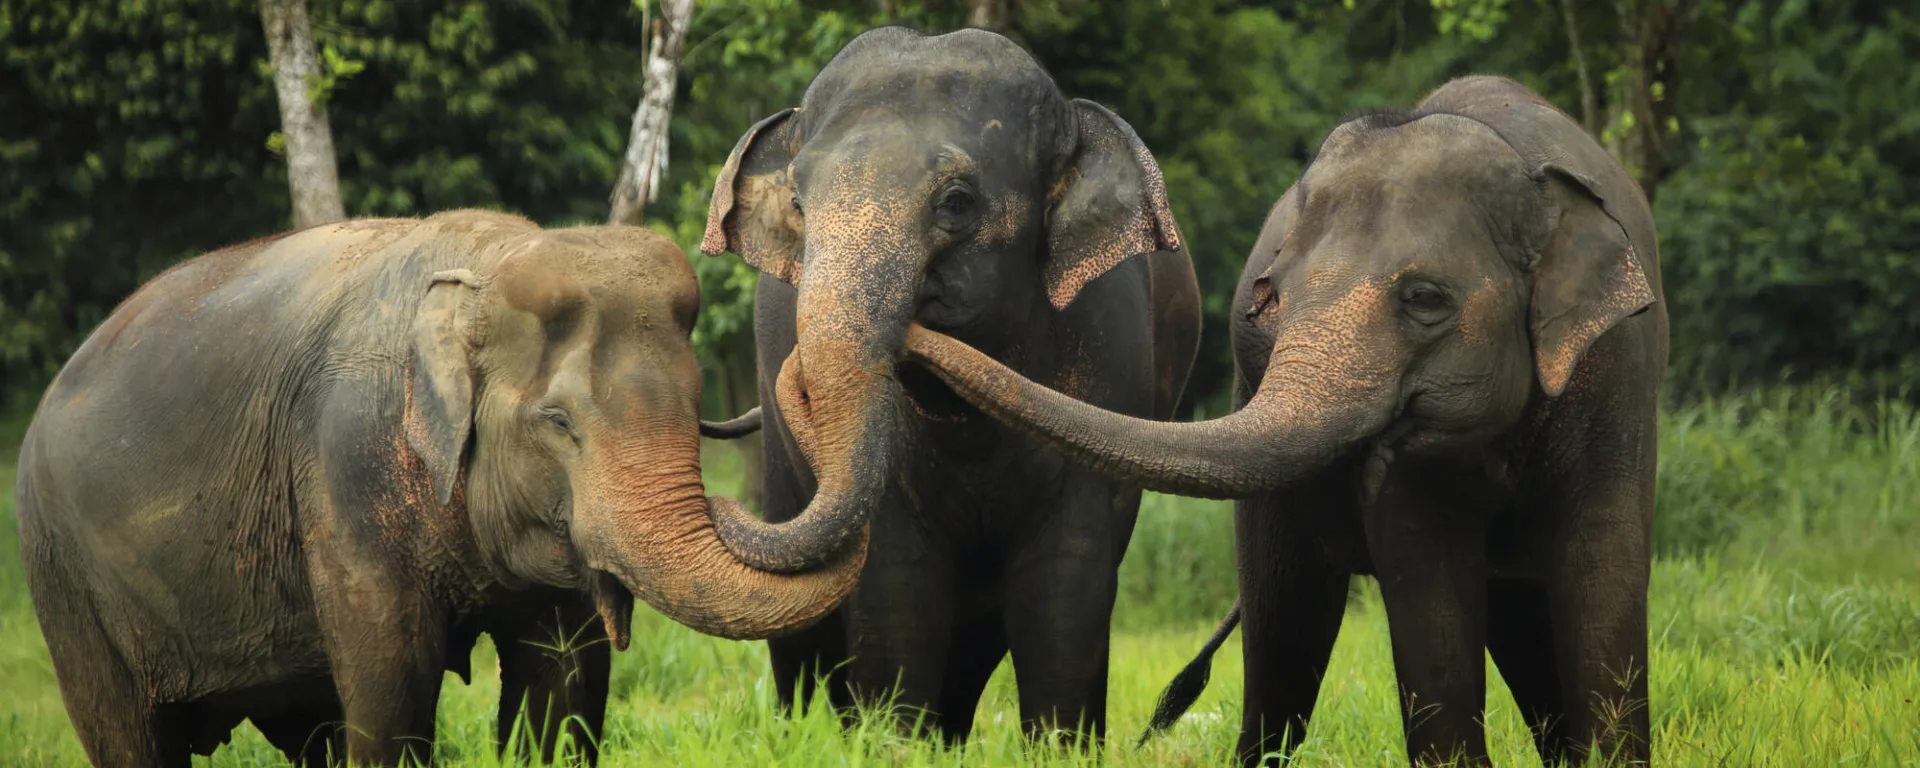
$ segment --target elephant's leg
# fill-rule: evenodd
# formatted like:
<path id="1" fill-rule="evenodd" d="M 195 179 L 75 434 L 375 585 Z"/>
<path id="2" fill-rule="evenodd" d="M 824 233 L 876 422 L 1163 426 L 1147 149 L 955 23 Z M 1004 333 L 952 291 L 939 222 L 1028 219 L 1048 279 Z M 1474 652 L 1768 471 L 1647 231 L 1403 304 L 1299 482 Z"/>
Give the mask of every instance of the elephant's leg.
<path id="1" fill-rule="evenodd" d="M 815 625 L 799 632 L 766 641 L 781 711 L 788 715 L 805 711 L 814 699 L 818 685 L 826 684 L 830 705 L 850 717 L 853 703 L 846 680 L 845 663 L 849 660 L 848 631 L 845 619 L 847 608 L 835 609 Z M 808 503 L 814 490 L 798 477 L 798 457 L 790 450 L 771 390 L 763 390 L 763 406 L 769 426 L 763 433 L 762 516 L 771 522 L 783 522 L 798 516 Z"/>
<path id="2" fill-rule="evenodd" d="M 996 612 L 967 621 L 955 629 L 949 647 L 948 663 L 939 706 L 941 716 L 940 726 L 948 743 L 953 746 L 964 743 L 970 734 L 980 698 L 993 673 L 1007 653 L 1008 646 L 1003 615 Z"/>
<path id="3" fill-rule="evenodd" d="M 1141 492 L 1114 488 L 1106 481 L 1083 475 L 1055 510 L 1028 514 L 1029 524 L 1017 529 L 1006 566 L 1003 603 L 1024 728 L 1030 738 L 1061 730 L 1076 744 L 1105 737 L 1111 615 L 1118 588 L 1117 569 L 1132 530 Z"/>
<path id="4" fill-rule="evenodd" d="M 859 582 L 842 609 L 850 631 L 851 659 L 846 666 L 848 686 L 857 699 L 871 706 L 891 699 L 902 729 L 936 728 L 940 721 L 939 710 L 953 624 L 953 560 L 949 545 L 934 531 L 926 527 L 914 509 L 895 506 L 875 510 L 867 563 Z"/>
<path id="5" fill-rule="evenodd" d="M 1236 501 L 1235 523 L 1239 586 L 1242 606 L 1244 685 L 1241 731 L 1235 753 L 1243 765 L 1260 765 L 1291 753 L 1305 737 L 1310 717 L 1343 617 L 1351 574 L 1327 562 L 1317 542 L 1312 520 L 1341 509 L 1321 482 L 1318 487 Z"/>
<path id="6" fill-rule="evenodd" d="M 366 556 L 343 562 L 336 549 L 310 553 L 319 627 L 326 642 L 333 680 L 345 717 L 346 758 L 354 764 L 397 765 L 405 758 L 420 763 L 430 763 L 435 733 L 435 713 L 445 666 L 444 613 L 398 586 L 410 581 Z"/>
<path id="7" fill-rule="evenodd" d="M 536 744 L 543 762 L 553 762 L 558 745 L 564 740 L 590 764 L 596 764 L 608 694 L 611 652 L 603 625 L 592 606 L 583 599 L 560 600 L 540 615 L 535 612 L 510 630 L 503 628 L 492 633 L 500 663 L 501 685 L 495 747 L 504 753 L 513 736 L 520 736 L 516 748 L 523 759 Z"/>
<path id="8" fill-rule="evenodd" d="M 1553 626 L 1547 593 L 1541 585 L 1528 581 L 1500 579 L 1489 583 L 1487 638 L 1488 650 L 1535 737 L 1537 749 L 1543 761 L 1550 762 L 1566 756 L 1564 736 L 1565 719 L 1564 702 L 1554 650 Z"/>
<path id="9" fill-rule="evenodd" d="M 1451 505 L 1446 483 L 1408 475 L 1389 476 L 1377 502 L 1363 511 L 1364 526 L 1387 614 L 1409 757 L 1417 764 L 1458 759 L 1481 765 L 1488 759 L 1484 729 L 1487 579 L 1484 518 Z"/>
<path id="10" fill-rule="evenodd" d="M 1651 492 L 1636 479 L 1589 491 L 1555 515 L 1569 527 L 1556 541 L 1550 585 L 1556 657 L 1564 684 L 1565 734 L 1576 751 L 1596 746 L 1606 758 L 1645 764 L 1651 752 L 1648 683 L 1647 591 L 1650 574 L 1650 544 L 1643 505 L 1650 504 Z"/>
<path id="11" fill-rule="evenodd" d="M 65 705 L 80 741 L 93 766 L 121 765 L 142 768 L 185 768 L 190 764 L 191 754 L 179 727 L 170 727 L 170 713 L 164 705 L 156 705 L 111 644 L 88 601 L 75 601 L 50 610 L 44 598 L 36 601 Z"/>
<path id="12" fill-rule="evenodd" d="M 847 638 L 846 611 L 842 608 L 831 612 L 816 625 L 796 633 L 767 641 L 774 682 L 777 687 L 781 711 L 790 716 L 810 708 L 820 686 L 825 686 L 830 706 L 850 717 L 853 703 L 845 666 L 850 660 Z"/>

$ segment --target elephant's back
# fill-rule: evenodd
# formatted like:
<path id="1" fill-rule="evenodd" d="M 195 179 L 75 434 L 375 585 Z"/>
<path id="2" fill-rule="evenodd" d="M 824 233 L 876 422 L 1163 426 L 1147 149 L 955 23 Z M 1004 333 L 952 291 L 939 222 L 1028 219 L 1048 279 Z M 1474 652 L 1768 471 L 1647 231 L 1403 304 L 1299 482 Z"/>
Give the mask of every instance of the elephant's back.
<path id="1" fill-rule="evenodd" d="M 327 300 L 350 292 L 360 265 L 414 228 L 404 220 L 361 220 L 287 232 L 224 248 L 182 262 L 148 281 L 123 301 L 86 339 L 54 379 L 41 410 L 62 405 L 61 395 L 74 396 L 115 386 L 119 375 L 136 368 L 158 377 L 220 364 L 221 360 L 284 341 L 273 334 L 299 328 L 332 308 Z"/>
<path id="2" fill-rule="evenodd" d="M 368 373 L 398 376 L 405 364 L 405 342 L 410 319 L 435 270 L 472 266 L 504 222 L 513 234 L 538 228 L 523 219 L 480 211 L 459 211 L 421 219 L 359 219 L 292 231 L 221 249 L 186 261 L 152 279 L 127 298 L 88 337 L 53 380 L 35 416 L 35 427 L 78 451 L 113 453 L 116 445 L 138 450 L 168 443 L 190 454 L 228 441 L 252 423 L 293 418 L 299 396 L 337 377 Z"/>
<path id="3" fill-rule="evenodd" d="M 97 464 L 104 454 L 138 459 L 133 454 L 166 445 L 183 454 L 199 454 L 245 417 L 245 403 L 285 384 L 278 364 L 312 358 L 343 298 L 354 293 L 355 274 L 325 274 L 355 250 L 378 251 L 376 240 L 394 236 L 401 226 L 362 226 L 362 232 L 341 232 L 341 225 L 310 228 L 237 245 L 185 261 L 147 282 L 119 305 L 84 341 L 47 388 L 30 429 L 47 461 L 74 462 L 85 456 Z"/>
<path id="4" fill-rule="evenodd" d="M 229 552 L 249 546 L 261 529 L 285 528 L 293 500 L 310 464 L 319 397 L 343 376 L 389 368 L 396 379 L 404 366 L 404 328 L 373 328 L 366 318 L 387 303 L 398 313 L 405 297 L 381 283 L 408 283 L 404 275 L 430 269 L 408 244 L 421 236 L 421 220 L 359 220 L 291 232 L 223 249 L 181 263 L 144 284 L 110 314 L 59 372 L 40 402 L 23 445 L 20 475 L 32 478 L 32 499 L 22 498 L 23 531 L 30 524 L 77 550 L 123 558 L 119 566 L 137 568 L 145 557 L 198 552 L 223 539 Z"/>
<path id="5" fill-rule="evenodd" d="M 298 392 L 323 380 L 326 360 L 316 345 L 352 279 L 316 279 L 343 248 L 363 241 L 344 237 L 331 225 L 272 236 L 189 259 L 147 282 L 119 305 L 81 345 L 46 390 L 23 442 L 20 467 L 22 529 L 109 567 L 128 572 L 151 570 L 155 557 L 202 560 L 216 529 L 226 528 L 228 538 L 252 533 L 238 530 L 241 516 L 256 513 L 259 499 L 288 496 L 285 472 L 273 467 L 272 453 L 299 430 Z"/>

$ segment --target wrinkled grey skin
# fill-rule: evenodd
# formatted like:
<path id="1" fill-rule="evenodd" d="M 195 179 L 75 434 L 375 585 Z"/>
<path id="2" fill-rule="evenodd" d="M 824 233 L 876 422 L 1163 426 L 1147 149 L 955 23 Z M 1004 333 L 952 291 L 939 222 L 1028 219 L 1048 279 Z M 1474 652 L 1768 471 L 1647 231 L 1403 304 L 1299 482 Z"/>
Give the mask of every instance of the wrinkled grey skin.
<path id="1" fill-rule="evenodd" d="M 930 712 L 930 724 L 952 741 L 965 739 L 987 678 L 1009 650 L 1018 676 L 1021 716 L 1030 733 L 1057 726 L 1081 735 L 1104 730 L 1109 621 L 1120 563 L 1138 510 L 1139 488 L 1108 480 L 981 416 L 919 368 L 894 366 L 910 322 L 942 328 L 1034 378 L 1117 411 L 1155 419 L 1170 418 L 1191 366 L 1199 331 L 1199 293 L 1151 156 L 1127 124 L 1096 104 L 1065 99 L 1032 57 L 1004 37 L 974 29 L 934 37 L 891 26 L 867 32 L 849 43 L 815 78 L 798 108 L 769 116 L 743 137 L 717 183 L 704 252 L 735 252 L 764 272 L 756 294 L 756 336 L 765 424 L 765 517 L 785 524 L 769 531 L 723 521 L 719 533 L 741 560 L 771 568 L 807 565 L 763 556 L 768 549 L 823 553 L 859 514 L 872 514 L 873 553 L 852 598 L 815 629 L 769 642 L 783 706 L 799 684 L 811 698 L 816 672 L 832 672 L 830 699 L 840 707 L 898 686 L 899 705 Z"/>
<path id="2" fill-rule="evenodd" d="M 1237 372 L 1235 414 L 1202 423 L 1159 424 L 1110 413 L 1037 386 L 937 332 L 913 329 L 908 350 L 974 404 L 1111 476 L 1167 492 L 1235 499 L 1246 679 L 1239 757 L 1248 764 L 1291 751 L 1303 736 L 1339 626 L 1350 576 L 1377 575 L 1389 618 L 1409 753 L 1420 761 L 1456 754 L 1484 762 L 1485 653 L 1491 652 L 1547 758 L 1575 756 L 1592 743 L 1615 756 L 1644 761 L 1649 753 L 1646 604 L 1656 465 L 1656 409 L 1669 349 L 1653 218 L 1636 184 L 1577 124 L 1514 81 L 1472 76 L 1446 84 L 1410 112 L 1362 116 L 1335 129 L 1312 164 L 1273 209 L 1244 269 L 1230 318 Z M 1163 723 L 1178 715 L 1204 682 L 1205 655 L 1171 689 Z M 1231 615 L 1206 653 L 1231 629 Z"/>
<path id="3" fill-rule="evenodd" d="M 343 759 L 383 765 L 431 757 L 440 685 L 447 670 L 466 678 L 471 646 L 484 631 L 497 647 L 502 685 L 497 734 L 504 742 L 519 714 L 549 759 L 564 726 L 592 760 L 606 702 L 611 647 L 625 647 L 634 595 L 702 632 L 763 639 L 816 621 L 849 592 L 863 562 L 859 540 L 815 571 L 775 574 L 742 565 L 722 548 L 711 519 L 738 504 L 704 495 L 699 466 L 699 374 L 689 338 L 700 298 L 689 261 L 669 240 L 638 226 L 543 230 L 519 216 L 458 210 L 422 219 L 360 219 L 289 232 L 196 257 L 153 279 L 118 307 L 64 366 L 44 396 L 22 444 L 16 492 L 25 576 L 77 736 L 96 766 L 187 766 L 191 754 L 210 754 L 245 719 L 296 763 Z"/>

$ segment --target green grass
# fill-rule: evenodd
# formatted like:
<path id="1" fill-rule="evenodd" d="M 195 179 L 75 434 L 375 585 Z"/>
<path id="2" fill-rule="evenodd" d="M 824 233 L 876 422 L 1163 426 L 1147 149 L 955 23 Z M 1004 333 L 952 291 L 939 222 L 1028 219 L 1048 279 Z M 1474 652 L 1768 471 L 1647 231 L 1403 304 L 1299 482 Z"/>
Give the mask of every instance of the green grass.
<path id="1" fill-rule="evenodd" d="M 1653 579 L 1651 688 L 1656 760 L 1662 764 L 1747 766 L 1920 765 L 1920 512 L 1920 413 L 1897 404 L 1844 402 L 1837 397 L 1782 391 L 1701 402 L 1664 418 L 1659 551 Z M 1028 747 L 1020 734 L 1011 668 L 1003 664 L 982 703 L 972 744 L 960 752 L 901 738 L 875 720 L 846 733 L 819 708 L 794 721 L 777 716 L 764 643 L 736 643 L 700 636 L 645 610 L 635 617 L 633 646 L 616 660 L 603 764 L 622 766 L 1092 765 L 1094 757 L 1054 747 Z M 1219 765 L 1226 762 L 1237 732 L 1241 669 L 1237 633 L 1215 661 L 1213 683 L 1185 720 L 1138 752 L 1131 747 L 1161 687 L 1193 653 L 1234 597 L 1229 504 L 1149 495 L 1123 571 L 1112 658 L 1109 738 L 1101 758 L 1113 765 Z M 1360 581 L 1347 616 L 1299 765 L 1379 765 L 1404 761 L 1385 620 L 1372 582 Z M 12 765 L 84 765 L 22 584 L 10 495 L 0 506 L 0 750 Z M 472 686 L 448 676 L 439 713 L 441 756 L 453 765 L 494 765 L 489 738 L 498 683 L 492 649 L 484 642 L 476 651 Z M 1489 742 L 1498 765 L 1538 765 L 1512 699 L 1489 666 Z M 280 758 L 251 727 L 243 727 L 207 765 L 279 765 Z M 710 463 L 713 489 L 730 493 L 739 481 L 729 450 L 715 448 Z M 0 486 L 11 488 L 12 462 L 8 456 Z"/>

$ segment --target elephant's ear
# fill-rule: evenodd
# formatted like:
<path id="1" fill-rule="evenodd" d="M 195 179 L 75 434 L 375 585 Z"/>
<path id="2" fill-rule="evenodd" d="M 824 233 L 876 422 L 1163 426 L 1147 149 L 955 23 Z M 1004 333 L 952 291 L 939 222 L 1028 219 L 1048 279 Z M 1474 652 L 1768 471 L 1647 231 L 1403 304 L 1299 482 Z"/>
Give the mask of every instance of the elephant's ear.
<path id="1" fill-rule="evenodd" d="M 739 140 L 716 179 L 701 251 L 710 256 L 732 251 L 760 271 L 790 284 L 796 281 L 800 271 L 800 253 L 805 224 L 794 204 L 794 189 L 789 170 L 794 152 L 794 122 L 790 118 L 798 109 L 788 108 L 769 116 L 750 128 Z"/>
<path id="2" fill-rule="evenodd" d="M 1633 243 L 1623 225 L 1607 211 L 1596 184 L 1577 173 L 1549 163 L 1539 171 L 1547 191 L 1551 223 L 1550 238 L 1535 268 L 1531 302 L 1531 330 L 1538 377 L 1545 393 L 1554 398 L 1564 392 L 1581 356 L 1601 335 L 1621 321 L 1647 310 L 1656 300 Z"/>
<path id="3" fill-rule="evenodd" d="M 1072 101 L 1078 128 L 1077 147 L 1055 182 L 1050 195 L 1047 223 L 1048 254 L 1044 272 L 1051 303 L 1057 309 L 1064 309 L 1088 283 L 1132 256 L 1162 250 L 1179 250 L 1183 243 L 1168 202 L 1163 178 L 1154 158 L 1128 123 L 1103 106 L 1081 98 Z"/>
<path id="4" fill-rule="evenodd" d="M 440 505 L 450 504 L 473 423 L 472 320 L 469 307 L 481 282 L 469 270 L 457 269 L 435 273 L 415 314 L 411 331 L 411 369 L 406 400 L 405 431 L 408 444 L 425 464 Z"/>
<path id="5" fill-rule="evenodd" d="M 1272 285 L 1274 272 L 1284 268 L 1287 260 L 1294 256 L 1297 249 L 1290 248 L 1303 214 L 1304 198 L 1300 184 L 1297 180 L 1284 193 L 1271 209 L 1248 261 L 1247 269 L 1252 269 L 1257 259 L 1267 259 L 1267 264 L 1248 286 L 1248 298 L 1244 315 L 1251 319 L 1273 308 L 1277 295 Z M 1267 237 L 1276 237 L 1270 242 Z"/>

